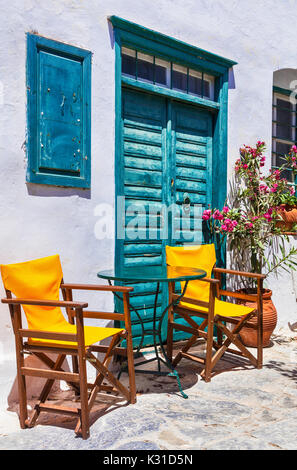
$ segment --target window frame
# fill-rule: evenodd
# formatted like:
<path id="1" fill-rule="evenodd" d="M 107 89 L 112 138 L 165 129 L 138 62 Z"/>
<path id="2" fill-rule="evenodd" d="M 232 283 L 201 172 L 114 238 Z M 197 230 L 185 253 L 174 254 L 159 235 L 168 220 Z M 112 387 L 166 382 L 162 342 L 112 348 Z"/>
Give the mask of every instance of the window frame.
<path id="1" fill-rule="evenodd" d="M 27 155 L 27 167 L 26 182 L 56 186 L 89 189 L 91 185 L 91 60 L 92 54 L 90 51 L 49 39 L 35 34 L 27 33 L 27 69 L 26 73 L 27 93 L 27 137 L 26 141 Z M 38 136 L 39 121 L 38 110 L 38 55 L 39 51 L 44 51 L 65 58 L 69 58 L 77 60 L 82 63 L 82 95 L 83 99 L 82 124 L 82 146 L 83 152 L 80 176 L 65 175 L 60 172 L 51 171 L 50 173 L 40 171 L 39 165 Z"/>
<path id="2" fill-rule="evenodd" d="M 291 128 L 292 137 L 294 133 L 294 139 L 288 139 L 277 136 L 276 127 L 278 123 L 283 124 L 276 120 L 277 114 L 277 109 L 283 109 L 275 103 L 278 97 L 279 98 L 289 102 L 291 102 L 289 98 L 293 90 L 290 90 L 275 86 L 273 86 L 272 105 L 272 144 L 271 157 L 272 163 L 271 165 L 272 169 L 278 169 L 281 167 L 276 164 L 276 159 L 279 154 L 277 153 L 276 149 L 276 145 L 278 142 L 290 146 L 297 145 L 297 104 L 291 103 L 292 107 L 292 110 L 285 110 L 290 112 L 293 116 L 292 122 L 287 125 Z M 289 181 L 289 184 L 296 185 L 296 178 L 295 181 Z"/>
<path id="3" fill-rule="evenodd" d="M 229 71 L 237 62 L 224 58 L 160 33 L 115 16 L 108 17 L 113 29 L 113 44 L 115 53 L 115 190 L 116 196 L 123 195 L 123 183 L 121 175 L 116 169 L 121 167 L 123 155 L 122 144 L 122 87 L 129 87 L 155 94 L 159 94 L 178 101 L 188 102 L 210 111 L 213 115 L 213 156 L 214 154 L 212 171 L 213 185 L 212 200 L 214 207 L 223 207 L 227 194 L 227 147 Z M 144 53 L 197 70 L 216 76 L 215 85 L 215 92 L 216 102 L 201 98 L 149 83 L 137 81 L 128 77 L 122 77 L 122 56 L 121 51 L 122 47 L 139 50 Z M 218 253 L 218 261 L 221 266 L 225 265 L 226 255 L 226 247 L 222 246 Z M 119 248 L 120 243 L 115 245 L 116 252 L 115 261 L 123 255 Z M 115 241 L 121 235 L 118 231 L 120 227 L 116 226 Z M 115 201 L 115 213 L 117 214 L 118 197 Z"/>

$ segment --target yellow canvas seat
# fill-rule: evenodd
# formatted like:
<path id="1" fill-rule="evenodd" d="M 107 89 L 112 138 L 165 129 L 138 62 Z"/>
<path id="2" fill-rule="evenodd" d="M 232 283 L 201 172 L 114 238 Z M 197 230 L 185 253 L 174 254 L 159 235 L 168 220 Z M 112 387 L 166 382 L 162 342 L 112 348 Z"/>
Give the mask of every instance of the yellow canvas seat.
<path id="1" fill-rule="evenodd" d="M 60 260 L 58 255 L 28 262 L 1 266 L 1 272 L 3 281 L 5 288 L 14 293 L 19 298 L 36 299 L 59 300 L 59 291 L 63 275 Z M 31 305 L 23 305 L 29 329 L 36 330 L 47 331 L 55 333 L 76 333 L 76 326 L 67 322 L 60 307 L 46 307 Z M 119 333 L 124 329 L 84 326 L 85 344 L 86 347 Z M 28 342 L 33 345 L 41 344 L 45 346 L 73 347 L 77 347 L 77 342 L 58 341 L 32 338 Z"/>
<path id="2" fill-rule="evenodd" d="M 98 392 L 103 390 L 113 393 L 119 393 L 131 403 L 136 403 L 136 395 L 131 324 L 129 305 L 129 292 L 134 289 L 127 287 L 74 284 L 64 284 L 60 257 L 56 255 L 36 260 L 15 264 L 1 265 L 1 274 L 7 297 L 1 301 L 9 305 L 16 341 L 17 368 L 20 405 L 20 419 L 21 427 L 33 427 L 41 411 L 67 413 L 79 416 L 76 432 L 86 439 L 89 435 L 89 413 Z M 83 310 L 89 305 L 85 302 L 74 302 L 72 290 L 84 290 L 116 292 L 123 295 L 124 313 L 90 312 Z M 71 411 L 67 408 L 53 406 L 45 403 L 55 380 L 66 380 L 80 397 L 81 407 Z M 25 375 L 43 377 L 47 379 L 32 416 L 28 419 Z M 107 369 L 115 351 L 127 357 L 129 377 L 129 389 L 125 386 Z M 95 319 L 117 320 L 125 322 L 125 329 L 99 326 L 84 326 L 84 317 Z M 24 354 L 33 354 L 43 362 L 50 370 L 25 367 Z M 87 360 L 93 365 L 99 374 L 93 384 L 88 384 L 86 364 Z M 63 371 L 62 366 L 67 354 L 72 357 L 73 372 Z M 21 305 L 27 320 L 28 328 L 24 330 L 22 326 Z M 95 344 L 107 338 L 111 338 L 109 346 Z M 57 353 L 58 357 L 55 361 L 45 354 L 49 352 Z M 93 355 L 94 351 L 104 354 L 103 362 Z M 118 347 L 124 339 L 126 343 L 126 348 Z M 68 319 L 63 315 L 61 307 L 65 308 Z M 60 288 L 63 295 L 63 300 L 58 299 Z M 111 386 L 103 385 L 104 379 L 110 382 Z M 23 338 L 28 338 L 28 342 L 23 342 Z"/>
<path id="3" fill-rule="evenodd" d="M 215 316 L 219 316 L 229 318 L 241 317 L 247 315 L 254 311 L 254 308 L 247 307 L 243 305 L 236 304 L 220 300 L 216 298 L 215 301 L 215 305 L 214 310 Z M 200 306 L 200 307 L 194 305 L 186 302 L 180 302 L 180 306 L 195 311 L 201 311 L 207 313 L 208 309 L 204 307 Z"/>
<path id="4" fill-rule="evenodd" d="M 121 333 L 123 329 L 114 328 L 106 327 L 98 327 L 84 326 L 85 347 L 88 347 L 114 335 Z M 77 348 L 79 343 L 75 342 L 71 342 L 55 340 L 35 339 L 31 338 L 33 339 L 29 339 L 29 344 L 35 345 L 40 344 L 44 346 L 52 347 Z M 76 334 L 76 325 L 71 325 L 66 321 L 64 325 L 61 325 L 61 328 L 57 328 L 53 329 L 51 326 L 45 327 L 45 331 L 50 331 L 54 333 L 65 333 Z"/>
<path id="5" fill-rule="evenodd" d="M 167 265 L 174 266 L 199 268 L 206 271 L 206 278 L 199 280 L 195 280 L 188 283 L 186 291 L 182 299 L 174 291 L 174 285 L 169 288 L 172 303 L 172 307 L 168 312 L 167 356 L 172 360 L 173 346 L 173 333 L 174 329 L 193 334 L 173 360 L 174 367 L 183 357 L 199 362 L 196 356 L 192 356 L 188 351 L 199 337 L 207 340 L 207 351 L 205 361 L 199 360 L 205 364 L 202 375 L 206 381 L 210 381 L 212 369 L 225 352 L 229 351 L 246 357 L 258 368 L 262 368 L 262 349 L 263 345 L 262 330 L 262 308 L 261 293 L 257 298 L 257 309 L 221 300 L 220 296 L 235 297 L 245 300 L 251 300 L 251 297 L 244 294 L 236 293 L 222 289 L 221 280 L 222 273 L 251 277 L 256 278 L 258 283 L 258 292 L 262 293 L 262 283 L 265 276 L 258 274 L 234 271 L 215 267 L 216 261 L 215 244 L 195 245 L 172 247 L 166 246 L 166 257 Z M 258 354 L 256 359 L 239 340 L 239 333 L 242 327 L 248 324 L 248 320 L 256 313 L 258 317 Z M 216 342 L 213 336 L 214 326 L 217 327 L 218 340 Z M 225 322 L 235 324 L 232 330 L 226 327 Z M 175 321 L 177 316 L 182 317 L 185 322 L 182 323 Z M 196 324 L 195 317 L 200 317 L 202 321 L 201 325 Z M 237 346 L 237 350 L 232 350 L 228 347 L 233 343 Z M 223 343 L 223 334 L 228 338 Z M 213 347 L 217 352 L 212 356 Z M 181 282 L 182 292 L 185 284 Z M 216 278 L 211 278 L 213 273 Z"/>

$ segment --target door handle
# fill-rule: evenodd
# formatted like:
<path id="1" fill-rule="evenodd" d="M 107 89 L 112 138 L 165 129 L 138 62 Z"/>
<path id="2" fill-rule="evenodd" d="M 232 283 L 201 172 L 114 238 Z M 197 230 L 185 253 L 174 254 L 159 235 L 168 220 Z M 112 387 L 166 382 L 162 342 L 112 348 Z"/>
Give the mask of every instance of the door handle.
<path id="1" fill-rule="evenodd" d="M 184 193 L 183 198 L 183 205 L 189 206 L 191 203 L 191 201 L 188 193 Z"/>
<path id="2" fill-rule="evenodd" d="M 184 193 L 183 198 L 183 209 L 186 214 L 189 214 L 190 210 L 190 206 L 191 202 L 190 197 L 188 193 Z"/>

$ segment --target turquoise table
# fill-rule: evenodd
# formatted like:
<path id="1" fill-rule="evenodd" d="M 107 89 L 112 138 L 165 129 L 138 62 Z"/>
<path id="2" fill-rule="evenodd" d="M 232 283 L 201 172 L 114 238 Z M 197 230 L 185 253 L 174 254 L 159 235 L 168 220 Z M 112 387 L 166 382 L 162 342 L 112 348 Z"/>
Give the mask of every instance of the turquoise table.
<path id="1" fill-rule="evenodd" d="M 136 282 L 147 282 L 156 283 L 156 290 L 153 314 L 153 328 L 149 330 L 145 329 L 143 320 L 136 309 L 133 306 L 133 301 L 130 302 L 130 309 L 135 312 L 140 322 L 142 329 L 142 337 L 136 352 L 138 353 L 142 346 L 145 334 L 152 334 L 154 343 L 155 357 L 136 364 L 140 366 L 156 360 L 158 364 L 158 370 L 135 369 L 136 372 L 150 374 L 166 375 L 175 376 L 178 382 L 179 388 L 185 399 L 187 396 L 182 390 L 178 374 L 172 365 L 165 351 L 161 335 L 162 323 L 164 318 L 171 306 L 176 306 L 182 299 L 185 294 L 189 281 L 201 279 L 208 274 L 203 270 L 196 268 L 165 266 L 145 266 L 143 267 L 128 267 L 112 270 L 100 271 L 97 277 L 108 280 L 110 286 L 112 281 L 117 282 L 131 283 Z M 157 327 L 157 306 L 160 289 L 160 283 L 168 283 L 171 282 L 185 282 L 184 287 L 179 297 L 167 306 L 162 313 Z M 168 368 L 170 372 L 166 371 L 161 371 L 161 362 Z M 162 358 L 158 351 L 157 344 L 159 344 L 163 355 Z M 120 299 L 120 295 L 114 294 Z"/>

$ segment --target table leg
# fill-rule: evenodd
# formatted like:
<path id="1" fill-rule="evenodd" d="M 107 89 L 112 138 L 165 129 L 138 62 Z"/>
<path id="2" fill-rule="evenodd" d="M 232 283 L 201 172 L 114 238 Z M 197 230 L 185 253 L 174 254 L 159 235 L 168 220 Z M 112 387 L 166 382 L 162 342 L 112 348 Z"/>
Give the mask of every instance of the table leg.
<path id="1" fill-rule="evenodd" d="M 174 301 L 170 302 L 168 306 L 164 310 L 160 318 L 158 328 L 156 327 L 157 317 L 157 305 L 160 288 L 160 283 L 158 282 L 155 296 L 153 318 L 153 330 L 145 330 L 143 321 L 140 315 L 134 307 L 130 305 L 130 310 L 134 311 L 139 319 L 142 329 L 142 335 L 136 354 L 138 354 L 143 344 L 145 333 L 151 333 L 153 336 L 155 355 L 155 357 L 139 363 L 135 365 L 138 366 L 143 365 L 157 360 L 158 364 L 158 370 L 156 371 L 139 369 L 135 368 L 135 372 L 140 373 L 169 376 L 176 377 L 181 394 L 185 398 L 189 398 L 182 389 L 178 373 L 174 368 L 165 351 L 162 341 L 162 324 L 166 314 L 170 308 L 179 304 L 187 289 L 188 281 L 186 281 L 181 295 Z M 161 371 L 161 362 L 171 371 L 170 373 Z M 158 338 L 160 346 L 164 359 L 159 355 L 157 344 L 157 338 Z M 126 371 L 126 367 L 120 369 L 118 378 L 120 377 L 122 372 Z M 115 297 L 122 300 L 118 294 L 114 293 Z M 112 285 L 110 280 L 108 284 Z"/>

